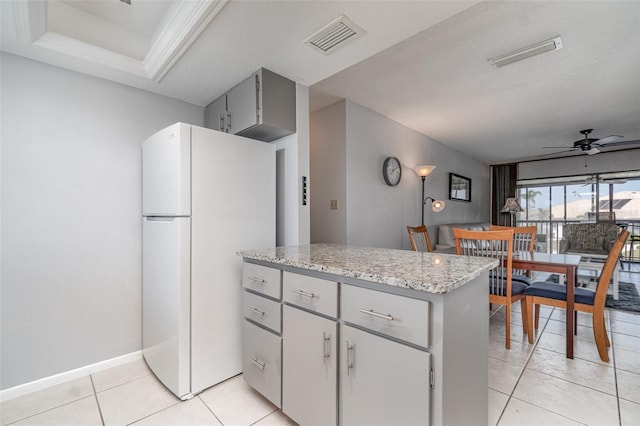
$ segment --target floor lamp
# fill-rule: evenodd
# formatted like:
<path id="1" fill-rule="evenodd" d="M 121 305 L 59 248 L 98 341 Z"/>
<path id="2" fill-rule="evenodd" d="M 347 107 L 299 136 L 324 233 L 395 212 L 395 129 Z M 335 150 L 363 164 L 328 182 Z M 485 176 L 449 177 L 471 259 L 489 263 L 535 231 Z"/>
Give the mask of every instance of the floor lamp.
<path id="1" fill-rule="evenodd" d="M 424 166 L 419 166 L 413 169 L 420 178 L 421 178 L 422 182 L 422 187 L 421 208 L 422 206 L 421 215 L 422 225 L 424 225 L 424 207 L 428 199 L 432 201 L 432 210 L 435 212 L 441 212 L 445 207 L 445 202 L 441 200 L 437 200 L 432 197 L 425 197 L 425 180 L 428 175 L 436 168 L 436 166 L 426 165 Z"/>
<path id="2" fill-rule="evenodd" d="M 505 204 L 500 213 L 509 213 L 511 221 L 510 224 L 511 227 L 515 226 L 515 214 L 518 212 L 522 212 L 523 210 L 516 198 L 512 197 L 506 198 Z"/>

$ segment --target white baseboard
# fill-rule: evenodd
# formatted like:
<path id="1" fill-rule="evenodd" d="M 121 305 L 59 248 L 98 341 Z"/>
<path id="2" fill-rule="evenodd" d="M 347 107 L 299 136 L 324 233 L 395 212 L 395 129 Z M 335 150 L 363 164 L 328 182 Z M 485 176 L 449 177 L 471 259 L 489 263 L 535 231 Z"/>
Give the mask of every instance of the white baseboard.
<path id="1" fill-rule="evenodd" d="M 131 353 L 72 370 L 13 387 L 2 390 L 0 390 L 0 402 L 1 402 L 31 393 L 72 380 L 76 379 L 123 364 L 137 360 L 142 358 L 142 351 L 136 351 Z"/>

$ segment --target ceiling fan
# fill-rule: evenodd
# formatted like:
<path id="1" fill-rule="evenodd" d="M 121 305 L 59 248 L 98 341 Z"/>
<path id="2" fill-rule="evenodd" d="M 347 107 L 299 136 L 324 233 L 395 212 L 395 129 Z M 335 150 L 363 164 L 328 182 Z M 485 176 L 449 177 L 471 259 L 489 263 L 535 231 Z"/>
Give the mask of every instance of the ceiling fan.
<path id="1" fill-rule="evenodd" d="M 615 142 L 624 137 L 619 135 L 611 135 L 601 139 L 595 138 L 590 138 L 589 135 L 594 129 L 586 129 L 579 132 L 585 137 L 574 142 L 572 148 L 562 151 L 543 155 L 541 156 L 555 155 L 568 152 L 580 151 L 589 155 L 593 155 L 598 153 L 611 147 L 634 145 L 640 145 L 640 140 Z M 541 147 L 545 149 L 559 149 L 563 147 Z"/>

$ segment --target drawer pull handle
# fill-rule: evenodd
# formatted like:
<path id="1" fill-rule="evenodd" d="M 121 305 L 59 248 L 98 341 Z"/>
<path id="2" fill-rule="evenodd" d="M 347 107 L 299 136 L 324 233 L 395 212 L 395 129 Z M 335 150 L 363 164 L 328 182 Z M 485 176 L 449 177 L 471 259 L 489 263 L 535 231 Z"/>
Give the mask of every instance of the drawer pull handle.
<path id="1" fill-rule="evenodd" d="M 266 364 L 265 363 L 261 361 L 256 358 L 250 358 L 250 361 L 260 368 L 260 369 L 264 370 Z"/>
<path id="2" fill-rule="evenodd" d="M 330 335 L 325 332 L 323 332 L 323 339 L 324 345 L 323 349 L 324 353 L 324 362 L 326 365 L 326 362 L 330 356 Z"/>
<path id="3" fill-rule="evenodd" d="M 395 320 L 394 319 L 391 315 L 387 315 L 376 312 L 371 309 L 368 310 L 360 307 L 359 312 L 361 313 L 384 319 L 391 321 Z"/>
<path id="4" fill-rule="evenodd" d="M 255 308 L 250 308 L 251 311 L 256 313 L 262 316 L 266 315 L 264 311 L 261 311 Z"/>
<path id="5" fill-rule="evenodd" d="M 292 290 L 293 293 L 303 296 L 313 299 L 314 298 L 318 296 L 313 293 L 306 292 L 302 290 Z"/>
<path id="6" fill-rule="evenodd" d="M 265 280 L 260 278 L 256 277 L 249 276 L 248 279 L 249 280 L 255 283 L 262 284 L 266 282 Z"/>
<path id="7" fill-rule="evenodd" d="M 354 365 L 351 359 L 351 354 L 355 346 L 348 341 L 346 341 L 347 357 L 347 376 L 351 375 L 350 374 L 350 369 L 354 368 Z"/>

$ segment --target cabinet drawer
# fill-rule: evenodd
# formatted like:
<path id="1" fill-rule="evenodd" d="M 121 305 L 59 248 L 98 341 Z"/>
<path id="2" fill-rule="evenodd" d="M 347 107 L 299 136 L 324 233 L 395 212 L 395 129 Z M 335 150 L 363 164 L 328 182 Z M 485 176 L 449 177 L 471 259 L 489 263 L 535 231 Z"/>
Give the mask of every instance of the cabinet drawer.
<path id="1" fill-rule="evenodd" d="M 281 407 L 281 375 L 282 371 L 281 338 L 268 331 L 261 328 L 245 320 L 243 326 L 243 377 L 247 383 L 279 408 Z"/>
<path id="2" fill-rule="evenodd" d="M 283 300 L 294 305 L 335 318 L 337 318 L 338 291 L 336 282 L 326 280 L 288 272 L 283 272 Z"/>
<path id="3" fill-rule="evenodd" d="M 429 302 L 348 285 L 342 285 L 342 291 L 341 316 L 343 320 L 389 336 L 427 348 L 429 347 L 429 335 L 430 325 Z"/>
<path id="4" fill-rule="evenodd" d="M 242 281 L 244 287 L 252 290 L 261 293 L 279 300 L 281 299 L 281 272 L 280 270 L 245 262 L 243 268 L 243 276 Z"/>
<path id="5" fill-rule="evenodd" d="M 281 333 L 281 303 L 244 291 L 243 294 L 243 313 L 244 317 L 271 329 L 278 333 Z"/>

